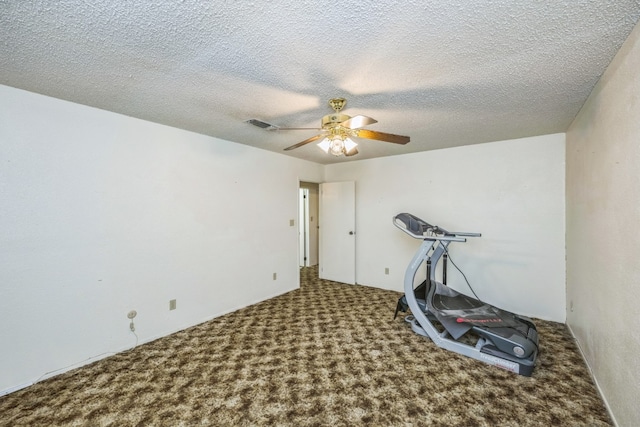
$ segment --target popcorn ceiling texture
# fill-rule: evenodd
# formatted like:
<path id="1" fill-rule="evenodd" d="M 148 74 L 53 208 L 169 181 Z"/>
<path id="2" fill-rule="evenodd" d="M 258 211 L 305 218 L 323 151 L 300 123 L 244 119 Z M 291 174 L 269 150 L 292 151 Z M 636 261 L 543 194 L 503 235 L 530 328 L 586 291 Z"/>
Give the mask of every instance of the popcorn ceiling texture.
<path id="1" fill-rule="evenodd" d="M 314 131 L 267 132 L 243 122 L 253 117 L 281 126 L 318 126 L 321 117 L 331 111 L 326 100 L 340 95 L 347 98 L 346 115 L 366 114 L 380 121 L 370 129 L 412 136 L 412 142 L 406 146 L 361 140 L 360 154 L 352 160 L 565 131 L 640 16 L 640 0 L 608 2 L 594 0 L 539 2 L 525 0 L 495 1 L 389 2 L 350 0 L 334 3 L 300 0 L 232 2 L 154 0 L 144 2 L 63 0 L 54 2 L 40 1 L 0 0 L 0 84 L 2 84 L 282 153 L 283 148 L 314 135 Z M 346 160 L 327 156 L 311 144 L 286 154 L 323 163 Z"/>

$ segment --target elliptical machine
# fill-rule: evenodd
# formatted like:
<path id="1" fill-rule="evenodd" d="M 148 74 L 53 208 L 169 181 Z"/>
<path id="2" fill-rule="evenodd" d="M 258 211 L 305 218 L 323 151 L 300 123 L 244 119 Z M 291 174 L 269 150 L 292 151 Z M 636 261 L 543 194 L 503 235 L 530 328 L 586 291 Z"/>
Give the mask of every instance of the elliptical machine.
<path id="1" fill-rule="evenodd" d="M 393 218 L 394 225 L 410 236 L 423 241 L 407 268 L 404 279 L 404 295 L 399 299 L 394 318 L 400 312 L 412 311 L 405 318 L 415 333 L 429 338 L 440 347 L 507 370 L 525 376 L 531 376 L 534 368 L 538 350 L 538 335 L 535 325 L 531 319 L 503 310 L 457 292 L 446 285 L 446 274 L 447 248 L 451 242 L 466 242 L 466 237 L 481 237 L 480 233 L 451 232 L 430 224 L 409 213 L 400 213 Z M 414 287 L 416 273 L 423 262 L 426 262 L 426 279 L 418 286 Z M 435 280 L 436 264 L 444 258 L 443 283 Z M 459 341 L 464 336 L 477 339 L 473 346 Z"/>

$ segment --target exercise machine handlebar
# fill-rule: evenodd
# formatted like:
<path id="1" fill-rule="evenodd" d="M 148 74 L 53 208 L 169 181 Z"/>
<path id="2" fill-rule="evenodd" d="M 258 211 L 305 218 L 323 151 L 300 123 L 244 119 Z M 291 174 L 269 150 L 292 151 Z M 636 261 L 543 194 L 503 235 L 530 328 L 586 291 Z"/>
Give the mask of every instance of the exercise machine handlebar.
<path id="1" fill-rule="evenodd" d="M 393 222 L 395 226 L 407 234 L 416 239 L 429 240 L 451 241 L 460 242 L 466 242 L 466 237 L 481 237 L 481 233 L 461 232 L 453 232 L 442 229 L 441 227 L 432 225 L 413 215 L 408 213 L 400 213 L 393 218 Z"/>

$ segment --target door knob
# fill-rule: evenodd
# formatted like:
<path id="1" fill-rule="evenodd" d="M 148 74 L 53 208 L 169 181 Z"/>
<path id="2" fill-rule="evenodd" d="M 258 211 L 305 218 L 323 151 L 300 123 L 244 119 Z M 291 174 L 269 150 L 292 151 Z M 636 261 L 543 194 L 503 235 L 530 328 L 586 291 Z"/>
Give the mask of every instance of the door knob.
<path id="1" fill-rule="evenodd" d="M 353 235 L 355 233 L 353 231 L 349 231 L 349 235 Z"/>

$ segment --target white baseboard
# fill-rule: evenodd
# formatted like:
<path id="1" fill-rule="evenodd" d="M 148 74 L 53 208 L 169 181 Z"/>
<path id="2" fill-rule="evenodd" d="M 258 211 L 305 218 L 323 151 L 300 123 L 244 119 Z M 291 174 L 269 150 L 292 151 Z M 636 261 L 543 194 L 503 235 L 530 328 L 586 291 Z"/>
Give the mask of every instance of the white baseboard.
<path id="1" fill-rule="evenodd" d="M 7 395 L 30 386 L 44 380 L 97 361 L 116 354 L 131 350 L 139 346 L 173 334 L 183 330 L 214 319 L 224 315 L 238 310 L 245 307 L 253 305 L 296 289 L 292 288 L 278 293 L 262 300 L 254 301 L 249 304 L 227 310 L 205 318 L 195 323 L 185 324 L 158 334 L 153 335 L 140 340 L 136 339 L 136 343 L 132 346 L 122 347 L 111 352 L 107 352 L 94 356 L 92 356 L 79 362 L 57 369 L 47 372 L 35 378 L 30 382 L 25 383 L 13 386 L 0 391 L 0 396 Z"/>
<path id="2" fill-rule="evenodd" d="M 0 391 L 0 397 L 20 390 L 30 386 L 35 383 L 30 382 L 14 386 Z"/>

